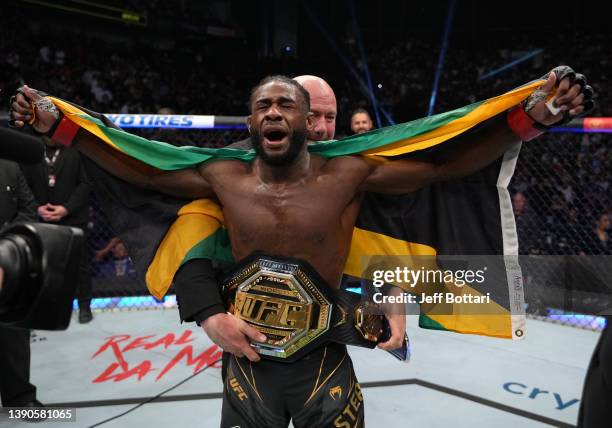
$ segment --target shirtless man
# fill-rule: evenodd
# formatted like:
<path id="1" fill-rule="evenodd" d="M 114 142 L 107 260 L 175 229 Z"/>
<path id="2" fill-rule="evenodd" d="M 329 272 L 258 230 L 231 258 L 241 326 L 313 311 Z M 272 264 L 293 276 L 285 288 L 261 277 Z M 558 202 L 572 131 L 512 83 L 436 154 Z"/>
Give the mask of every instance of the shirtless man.
<path id="1" fill-rule="evenodd" d="M 358 156 L 350 156 L 327 159 L 308 153 L 306 135 L 315 128 L 308 92 L 293 80 L 282 76 L 273 76 L 263 80 L 251 93 L 251 115 L 246 120 L 257 155 L 253 162 L 225 161 L 204 163 L 195 168 L 169 172 L 153 177 L 142 171 L 125 170 L 124 165 L 96 155 L 97 138 L 81 128 L 74 139 L 77 148 L 117 176 L 136 184 L 182 198 L 200 198 L 215 197 L 221 202 L 235 260 L 240 260 L 259 250 L 269 254 L 306 260 L 331 287 L 338 288 L 363 192 L 394 194 L 408 193 L 436 181 L 461 177 L 476 171 L 493 161 L 521 139 L 508 124 L 505 114 L 491 120 L 448 158 L 438 163 L 412 159 L 384 161 Z M 235 355 L 228 363 L 223 405 L 222 427 L 286 427 L 292 418 L 295 427 L 328 426 L 363 426 L 363 399 L 344 345 L 327 344 L 294 363 L 281 363 L 259 358 L 255 352 L 241 343 L 245 334 L 256 342 L 266 338 L 241 320 L 229 314 L 218 314 L 216 323 L 228 325 L 229 339 L 217 328 L 213 342 L 226 344 L 223 348 Z M 572 116 L 582 113 L 584 98 L 581 85 L 572 85 L 570 79 L 563 79 L 559 85 L 556 104 L 563 110 L 554 116 L 548 109 L 542 96 L 535 100 L 528 113 L 530 119 L 545 125 L 551 125 L 561 120 L 566 111 Z M 405 330 L 405 315 L 389 315 L 392 337 L 379 347 L 392 350 L 400 346 Z M 29 120 L 32 108 L 23 95 L 18 95 L 13 108 L 13 119 L 21 122 Z M 57 120 L 48 113 L 39 111 L 33 126 L 40 132 L 48 132 Z M 545 95 L 554 89 L 556 78 L 555 73 L 551 73 L 541 90 Z M 25 88 L 25 95 L 36 102 L 37 93 Z"/>

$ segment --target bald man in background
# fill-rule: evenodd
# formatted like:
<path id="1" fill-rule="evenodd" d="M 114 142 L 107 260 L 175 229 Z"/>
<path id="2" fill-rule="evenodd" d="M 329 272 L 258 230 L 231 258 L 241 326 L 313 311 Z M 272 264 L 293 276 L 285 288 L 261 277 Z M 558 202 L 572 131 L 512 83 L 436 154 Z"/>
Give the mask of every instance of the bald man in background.
<path id="1" fill-rule="evenodd" d="M 311 101 L 311 111 L 314 115 L 315 121 L 315 127 L 313 131 L 309 133 L 308 139 L 314 141 L 321 141 L 334 139 L 335 134 L 337 111 L 337 104 L 335 94 L 332 88 L 326 81 L 319 77 L 311 75 L 298 76 L 293 79 L 302 85 L 310 95 Z"/>

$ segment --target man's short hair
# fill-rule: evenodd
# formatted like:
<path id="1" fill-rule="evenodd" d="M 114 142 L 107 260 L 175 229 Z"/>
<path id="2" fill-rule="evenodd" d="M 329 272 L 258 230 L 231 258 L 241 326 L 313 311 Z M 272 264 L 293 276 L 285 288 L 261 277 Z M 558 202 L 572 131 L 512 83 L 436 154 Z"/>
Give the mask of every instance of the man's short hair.
<path id="1" fill-rule="evenodd" d="M 362 113 L 367 115 L 370 119 L 371 121 L 371 117 L 369 113 L 366 109 L 359 107 L 355 109 L 354 109 L 352 113 L 351 114 L 351 120 L 357 114 L 358 114 Z"/>
<path id="2" fill-rule="evenodd" d="M 284 75 L 271 75 L 262 79 L 257 85 L 252 88 L 250 95 L 251 100 L 256 91 L 261 87 L 269 83 L 274 82 L 279 82 L 287 84 L 296 88 L 302 97 L 302 102 L 305 112 L 310 112 L 310 96 L 308 92 L 305 88 L 296 81 Z"/>

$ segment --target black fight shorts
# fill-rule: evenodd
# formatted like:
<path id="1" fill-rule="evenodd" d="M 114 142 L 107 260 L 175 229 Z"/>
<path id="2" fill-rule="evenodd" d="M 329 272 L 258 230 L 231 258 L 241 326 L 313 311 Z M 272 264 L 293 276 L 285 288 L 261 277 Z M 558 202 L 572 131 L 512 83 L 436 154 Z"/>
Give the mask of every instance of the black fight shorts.
<path id="1" fill-rule="evenodd" d="M 286 428 L 291 419 L 295 428 L 315 428 L 319 427 L 360 428 L 364 426 L 363 396 L 355 376 L 351 360 L 344 345 L 336 344 L 329 344 L 312 352 L 303 358 L 293 363 L 285 363 L 262 359 L 256 363 L 251 363 L 247 358 L 237 358 L 229 354 L 224 357 L 224 390 L 221 428 Z"/>

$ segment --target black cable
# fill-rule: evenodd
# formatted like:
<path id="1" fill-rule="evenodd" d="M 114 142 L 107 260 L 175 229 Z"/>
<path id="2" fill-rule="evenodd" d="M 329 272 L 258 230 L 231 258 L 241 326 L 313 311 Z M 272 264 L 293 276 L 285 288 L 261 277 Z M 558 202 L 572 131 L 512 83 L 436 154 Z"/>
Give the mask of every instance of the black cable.
<path id="1" fill-rule="evenodd" d="M 119 418 L 131 412 L 144 405 L 153 401 L 183 384 L 206 370 L 208 368 L 215 365 L 223 359 L 220 358 L 209 365 L 208 365 L 197 372 L 184 379 L 178 383 L 154 396 L 142 402 L 122 413 L 109 418 L 88 427 L 89 428 L 94 428 L 102 425 L 111 421 Z"/>

